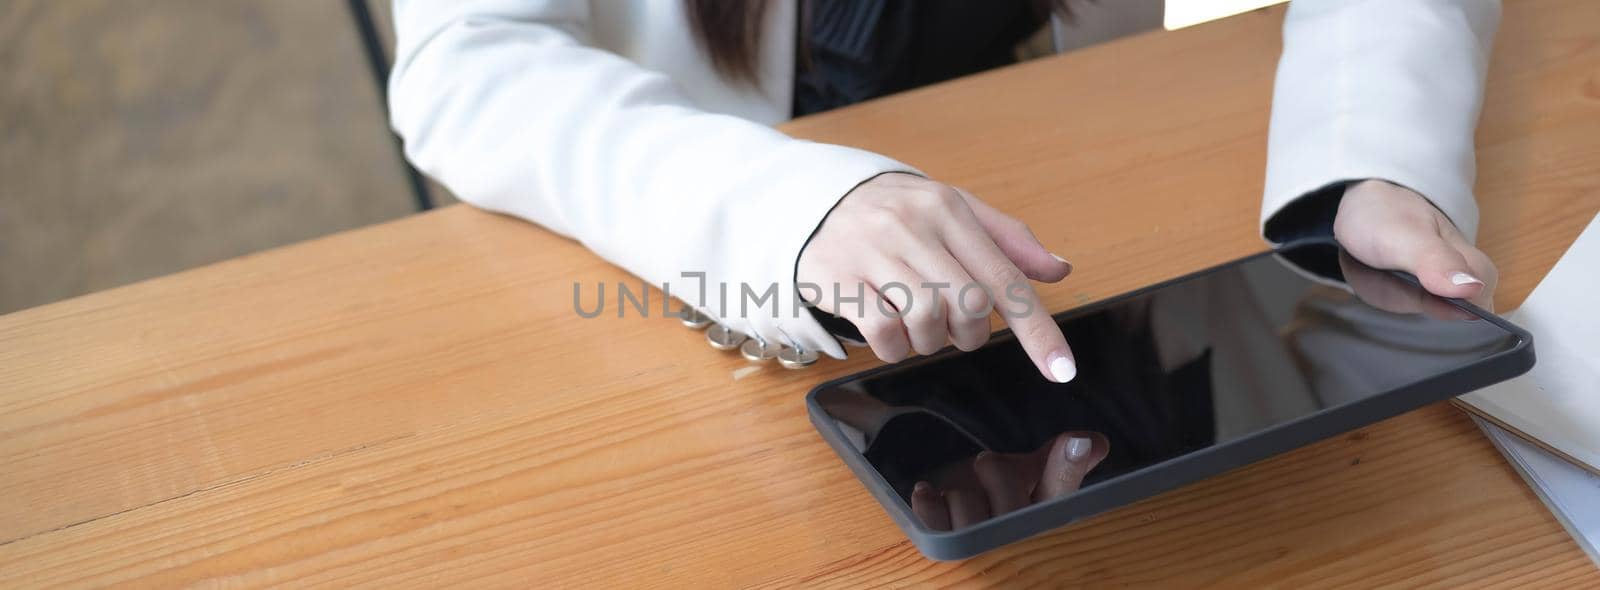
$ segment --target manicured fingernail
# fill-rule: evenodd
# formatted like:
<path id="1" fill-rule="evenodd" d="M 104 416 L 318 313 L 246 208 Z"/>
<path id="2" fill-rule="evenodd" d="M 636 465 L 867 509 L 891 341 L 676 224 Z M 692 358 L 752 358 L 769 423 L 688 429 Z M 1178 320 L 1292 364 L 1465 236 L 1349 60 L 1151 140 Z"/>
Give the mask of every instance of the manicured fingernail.
<path id="1" fill-rule="evenodd" d="M 930 490 L 930 486 L 926 482 L 920 481 L 915 484 L 913 489 L 914 493 L 926 493 Z"/>
<path id="2" fill-rule="evenodd" d="M 1059 383 L 1066 383 L 1074 379 L 1077 374 L 1077 369 L 1074 361 L 1064 353 L 1056 352 L 1051 354 L 1048 366 L 1055 381 Z"/>
<path id="3" fill-rule="evenodd" d="M 1092 442 L 1090 438 L 1076 437 L 1070 437 L 1065 447 L 1066 458 L 1071 461 L 1077 461 L 1087 457 L 1092 447 Z"/>
<path id="4" fill-rule="evenodd" d="M 1451 283 L 1455 285 L 1467 285 L 1472 284 L 1483 285 L 1484 282 L 1468 273 L 1458 272 L 1450 276 Z"/>
<path id="5" fill-rule="evenodd" d="M 1064 264 L 1067 268 L 1067 272 L 1071 273 L 1074 268 L 1073 264 L 1060 256 L 1052 253 L 1051 256 L 1056 260 Z"/>

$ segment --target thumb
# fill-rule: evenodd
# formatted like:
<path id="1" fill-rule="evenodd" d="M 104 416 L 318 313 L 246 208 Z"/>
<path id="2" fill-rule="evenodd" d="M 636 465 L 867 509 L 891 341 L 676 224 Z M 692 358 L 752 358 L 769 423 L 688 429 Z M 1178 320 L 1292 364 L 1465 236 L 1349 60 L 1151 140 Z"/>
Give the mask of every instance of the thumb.
<path id="1" fill-rule="evenodd" d="M 1051 283 L 1064 279 L 1072 270 L 1072 264 L 1045 248 L 1025 223 L 1001 212 L 964 190 L 957 188 L 981 226 L 1001 250 L 1029 279 Z"/>
<path id="2" fill-rule="evenodd" d="M 1498 273 L 1486 255 L 1472 246 L 1449 219 L 1421 195 L 1409 189 L 1382 181 L 1370 180 L 1349 187 L 1340 203 L 1334 222 L 1334 238 L 1356 259 L 1374 268 L 1409 272 L 1414 275 L 1425 290 L 1435 296 L 1471 300 L 1486 308 L 1490 306 Z"/>
<path id="3" fill-rule="evenodd" d="M 1488 287 L 1485 278 L 1478 276 L 1461 251 L 1442 236 L 1434 232 L 1416 232 L 1409 235 L 1395 235 L 1391 256 L 1395 264 L 1390 267 L 1412 273 L 1428 292 L 1441 297 L 1465 299 L 1475 299 Z"/>

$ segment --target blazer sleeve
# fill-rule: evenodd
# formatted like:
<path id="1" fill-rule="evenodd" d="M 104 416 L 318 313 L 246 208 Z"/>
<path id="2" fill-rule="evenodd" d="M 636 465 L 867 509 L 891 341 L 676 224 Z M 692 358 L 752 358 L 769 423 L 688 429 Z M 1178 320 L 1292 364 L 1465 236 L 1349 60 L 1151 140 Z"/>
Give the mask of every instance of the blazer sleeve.
<path id="1" fill-rule="evenodd" d="M 799 304 L 793 281 L 797 257 L 807 240 L 836 202 L 861 182 L 888 171 L 914 171 L 897 161 L 858 149 L 797 140 L 761 124 L 697 109 L 665 75 L 588 44 L 589 1 L 583 0 L 396 0 L 397 56 L 389 83 L 392 128 L 404 139 L 407 158 L 470 204 L 532 221 L 581 242 L 599 255 L 711 315 L 735 329 L 842 358 L 842 348 Z M 663 304 L 651 302 L 651 314 L 659 313 Z M 595 292 L 585 285 L 586 301 Z"/>
<path id="2" fill-rule="evenodd" d="M 1346 183 L 1379 178 L 1409 188 L 1429 199 L 1470 239 L 1475 239 L 1479 216 L 1472 192 L 1475 174 L 1474 137 L 1492 39 L 1500 18 L 1499 0 L 1296 0 L 1290 4 L 1283 27 L 1283 51 L 1277 72 L 1269 134 L 1267 168 L 1261 222 L 1263 236 L 1275 245 L 1312 234 L 1331 235 L 1332 219 Z"/>

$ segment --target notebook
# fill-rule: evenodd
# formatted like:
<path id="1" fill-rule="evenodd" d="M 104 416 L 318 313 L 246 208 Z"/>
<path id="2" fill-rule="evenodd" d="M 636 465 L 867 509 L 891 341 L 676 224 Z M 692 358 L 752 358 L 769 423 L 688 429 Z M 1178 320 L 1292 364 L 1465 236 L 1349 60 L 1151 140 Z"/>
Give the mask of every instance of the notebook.
<path id="1" fill-rule="evenodd" d="M 1595 474 L 1600 474 L 1600 215 L 1596 217 L 1519 308 L 1504 317 L 1533 333 L 1537 365 L 1527 374 L 1457 398 L 1457 403 L 1472 413 L 1520 437 L 1538 447 Z"/>
<path id="2" fill-rule="evenodd" d="M 1479 426 L 1557 518 L 1562 525 L 1596 565 L 1600 567 L 1600 501 L 1600 476 L 1557 458 L 1520 438 L 1484 420 L 1473 417 Z"/>
<path id="3" fill-rule="evenodd" d="M 1600 215 L 1596 217 L 1519 308 L 1505 316 L 1535 334 L 1536 368 L 1522 376 L 1461 397 L 1456 402 L 1474 414 L 1474 420 L 1596 565 L 1600 566 L 1600 449 Z"/>

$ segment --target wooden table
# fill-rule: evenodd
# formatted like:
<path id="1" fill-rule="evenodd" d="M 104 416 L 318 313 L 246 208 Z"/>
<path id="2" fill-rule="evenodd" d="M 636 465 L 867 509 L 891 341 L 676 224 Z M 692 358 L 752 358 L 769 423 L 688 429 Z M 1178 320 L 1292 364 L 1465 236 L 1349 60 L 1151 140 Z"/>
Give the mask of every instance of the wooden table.
<path id="1" fill-rule="evenodd" d="M 463 207 L 451 208 L 0 317 L 0 586 L 227 584 L 614 586 L 652 582 L 683 586 L 950 584 L 1313 586 L 1341 584 L 1594 586 L 1600 577 L 1547 511 L 1462 414 L 1442 403 L 961 563 L 925 562 L 813 431 L 800 398 L 813 384 L 875 365 L 866 356 L 792 372 L 770 366 L 736 381 L 745 360 L 714 352 L 671 319 L 579 319 L 571 309 L 571 284 L 635 280 L 572 243 L 526 224 Z M 1281 10 L 1266 10 L 1179 32 L 1158 33 L 1011 68 L 792 123 L 790 133 L 891 153 L 1029 220 L 1046 245 L 1078 264 L 1070 281 L 1042 289 L 1048 305 L 1061 310 L 1261 249 L 1255 227 Z M 1508 1 L 1480 133 L 1481 244 L 1502 267 L 1499 303 L 1515 307 L 1600 206 L 1600 5 L 1589 0 Z"/>

